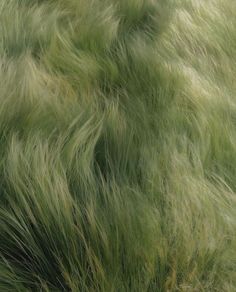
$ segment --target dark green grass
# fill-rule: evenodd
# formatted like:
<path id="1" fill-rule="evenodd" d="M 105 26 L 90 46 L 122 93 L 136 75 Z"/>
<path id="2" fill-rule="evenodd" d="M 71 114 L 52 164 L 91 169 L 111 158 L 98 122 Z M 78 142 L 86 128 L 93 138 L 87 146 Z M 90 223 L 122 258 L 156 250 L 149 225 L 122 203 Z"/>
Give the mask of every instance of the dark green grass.
<path id="1" fill-rule="evenodd" d="M 95 291 L 138 291 L 232 292 L 236 290 L 236 117 L 235 85 L 236 67 L 236 9 L 234 0 L 178 0 L 174 1 L 138 0 L 1 0 L 0 5 L 0 291 Z"/>

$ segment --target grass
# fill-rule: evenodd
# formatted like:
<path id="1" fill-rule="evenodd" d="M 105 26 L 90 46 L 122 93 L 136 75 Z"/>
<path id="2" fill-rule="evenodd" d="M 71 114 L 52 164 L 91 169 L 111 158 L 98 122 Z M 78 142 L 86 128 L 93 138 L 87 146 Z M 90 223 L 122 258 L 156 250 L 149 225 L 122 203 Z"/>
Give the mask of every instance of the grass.
<path id="1" fill-rule="evenodd" d="M 1 0 L 0 5 L 0 218 L 0 291 L 83 291 L 133 291 L 232 292 L 236 290 L 236 104 L 236 59 L 236 9 L 234 0 L 102 0 Z"/>

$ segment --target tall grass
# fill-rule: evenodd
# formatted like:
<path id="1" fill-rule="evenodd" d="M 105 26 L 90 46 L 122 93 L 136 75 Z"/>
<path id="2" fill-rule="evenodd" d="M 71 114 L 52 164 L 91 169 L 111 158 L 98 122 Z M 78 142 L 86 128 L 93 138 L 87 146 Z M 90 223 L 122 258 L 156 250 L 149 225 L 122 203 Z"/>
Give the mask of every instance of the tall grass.
<path id="1" fill-rule="evenodd" d="M 234 0 L 102 0 L 0 0 L 0 221 L 0 291 L 135 291 L 219 291 L 232 292 L 236 290 L 236 101 L 236 6 Z"/>

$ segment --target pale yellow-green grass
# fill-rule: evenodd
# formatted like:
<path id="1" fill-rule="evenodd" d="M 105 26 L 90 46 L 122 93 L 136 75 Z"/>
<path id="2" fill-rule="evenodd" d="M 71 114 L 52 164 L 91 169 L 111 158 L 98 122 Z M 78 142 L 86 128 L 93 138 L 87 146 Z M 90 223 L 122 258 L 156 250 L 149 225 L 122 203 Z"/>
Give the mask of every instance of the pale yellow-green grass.
<path id="1" fill-rule="evenodd" d="M 137 292 L 202 292 L 236 292 L 236 2 L 231 0 L 34 0 L 0 0 L 0 292 L 6 291 Z"/>

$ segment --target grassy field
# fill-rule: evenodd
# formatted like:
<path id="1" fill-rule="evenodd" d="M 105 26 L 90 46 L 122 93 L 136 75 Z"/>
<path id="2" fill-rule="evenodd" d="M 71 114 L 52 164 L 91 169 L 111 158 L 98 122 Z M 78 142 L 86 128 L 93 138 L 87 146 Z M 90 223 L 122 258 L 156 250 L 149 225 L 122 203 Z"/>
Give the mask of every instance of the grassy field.
<path id="1" fill-rule="evenodd" d="M 135 292 L 232 292 L 236 290 L 236 0 L 0 0 L 0 292 L 10 291 Z"/>

